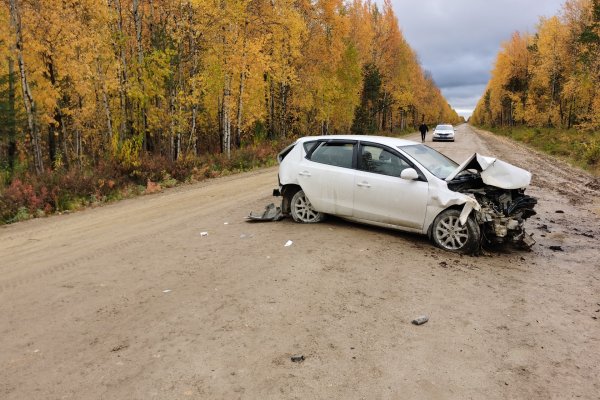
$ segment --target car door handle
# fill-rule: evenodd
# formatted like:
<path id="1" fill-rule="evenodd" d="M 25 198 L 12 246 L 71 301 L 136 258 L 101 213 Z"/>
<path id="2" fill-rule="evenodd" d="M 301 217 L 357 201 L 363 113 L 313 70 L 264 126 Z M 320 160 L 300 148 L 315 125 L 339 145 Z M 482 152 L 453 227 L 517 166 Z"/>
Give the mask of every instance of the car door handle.
<path id="1" fill-rule="evenodd" d="M 299 172 L 298 175 L 301 176 L 309 177 L 311 176 L 310 172 L 306 171 L 301 171 L 303 172 Z"/>
<path id="2" fill-rule="evenodd" d="M 362 187 L 369 188 L 372 186 L 366 182 L 359 182 L 361 183 L 357 183 L 357 186 Z"/>

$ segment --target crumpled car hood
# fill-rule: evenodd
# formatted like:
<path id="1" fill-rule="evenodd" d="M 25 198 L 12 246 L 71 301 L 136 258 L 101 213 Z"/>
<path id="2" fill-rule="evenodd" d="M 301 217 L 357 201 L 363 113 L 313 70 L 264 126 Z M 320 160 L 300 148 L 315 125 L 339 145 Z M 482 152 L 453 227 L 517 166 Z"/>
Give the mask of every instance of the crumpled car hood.
<path id="1" fill-rule="evenodd" d="M 473 169 L 479 171 L 483 182 L 488 185 L 504 189 L 518 189 L 525 188 L 531 183 L 531 173 L 525 170 L 508 163 L 492 157 L 483 156 L 477 153 L 475 153 L 465 161 L 444 180 L 449 181 L 453 180 L 462 170 Z"/>

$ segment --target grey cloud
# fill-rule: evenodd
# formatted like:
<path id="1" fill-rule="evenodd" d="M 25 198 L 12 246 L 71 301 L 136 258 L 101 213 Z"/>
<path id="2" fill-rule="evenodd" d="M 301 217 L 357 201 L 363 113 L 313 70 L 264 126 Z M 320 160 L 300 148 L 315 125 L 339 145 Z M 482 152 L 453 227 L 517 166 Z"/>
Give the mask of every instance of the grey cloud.
<path id="1" fill-rule="evenodd" d="M 503 42 L 508 40 L 514 31 L 527 32 L 534 32 L 541 16 L 557 15 L 564 0 L 415 0 L 392 0 L 394 10 L 406 39 L 418 55 L 424 69 L 428 70 L 448 101 L 455 109 L 472 110 L 482 94 L 489 77 L 496 56 Z"/>

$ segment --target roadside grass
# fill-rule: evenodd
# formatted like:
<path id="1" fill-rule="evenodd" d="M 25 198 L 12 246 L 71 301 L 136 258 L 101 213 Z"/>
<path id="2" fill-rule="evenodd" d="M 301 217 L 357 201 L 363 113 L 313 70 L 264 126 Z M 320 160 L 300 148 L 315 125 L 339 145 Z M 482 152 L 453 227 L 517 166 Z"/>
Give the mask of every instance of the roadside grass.
<path id="1" fill-rule="evenodd" d="M 565 160 L 571 164 L 586 170 L 597 176 L 600 176 L 600 131 L 592 132 L 586 132 L 574 129 L 569 129 L 518 127 L 481 127 L 499 135 L 508 137 L 512 139 L 526 144 L 536 149 Z"/>
<path id="2" fill-rule="evenodd" d="M 275 165 L 277 153 L 286 146 L 291 139 L 286 141 L 275 141 L 251 144 L 232 151 L 229 159 L 223 154 L 209 154 L 172 161 L 160 156 L 143 157 L 133 163 L 119 163 L 115 161 L 102 161 L 95 165 L 86 165 L 66 171 L 62 170 L 47 171 L 40 175 L 35 175 L 28 172 L 26 167 L 20 165 L 11 176 L 6 169 L 0 168 L 0 225 L 7 224 L 57 213 L 71 212 L 90 206 L 95 206 L 123 199 L 156 192 L 185 183 L 193 183 L 208 179 Z"/>

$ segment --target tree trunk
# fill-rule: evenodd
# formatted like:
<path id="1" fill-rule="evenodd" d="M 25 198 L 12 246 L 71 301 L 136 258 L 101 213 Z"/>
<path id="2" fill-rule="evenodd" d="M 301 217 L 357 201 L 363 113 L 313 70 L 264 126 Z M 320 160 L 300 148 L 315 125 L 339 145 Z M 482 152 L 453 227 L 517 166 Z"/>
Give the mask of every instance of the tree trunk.
<path id="1" fill-rule="evenodd" d="M 177 157 L 175 145 L 176 130 L 175 125 L 175 94 L 176 90 L 173 86 L 170 91 L 169 101 L 170 125 L 169 158 L 173 162 Z"/>
<path id="2" fill-rule="evenodd" d="M 403 131 L 406 127 L 406 113 L 403 108 L 402 110 L 401 108 L 400 115 L 400 129 Z"/>
<path id="3" fill-rule="evenodd" d="M 69 163 L 66 145 L 66 129 L 61 108 L 62 99 L 58 99 L 54 112 L 54 119 L 57 125 L 56 126 L 52 123 L 50 124 L 48 132 L 48 142 L 51 165 L 51 168 L 55 169 L 57 158 L 68 168 Z M 59 93 L 61 92 L 58 86 L 56 76 L 56 69 L 51 55 L 46 55 L 47 75 L 53 88 Z"/>
<path id="4" fill-rule="evenodd" d="M 223 103 L 221 98 L 220 95 L 217 99 L 218 109 L 218 123 L 219 141 L 220 153 L 224 152 L 223 142 L 224 144 L 223 135 Z"/>
<path id="5" fill-rule="evenodd" d="M 240 73 L 240 79 L 238 95 L 237 110 L 236 132 L 235 139 L 235 144 L 238 149 L 241 145 L 242 117 L 243 109 L 243 102 L 244 86 L 246 75 L 246 61 L 247 33 L 247 29 L 248 21 L 247 18 L 244 22 L 243 36 L 242 51 L 242 70 Z"/>
<path id="6" fill-rule="evenodd" d="M 187 150 L 188 154 L 191 151 L 194 156 L 198 156 L 197 147 L 197 139 L 196 135 L 197 125 L 196 127 L 197 121 L 197 106 L 193 104 L 192 109 L 192 115 L 191 122 L 190 137 L 188 142 L 188 146 Z"/>
<path id="7" fill-rule="evenodd" d="M 378 130 L 382 132 L 385 130 L 385 127 L 388 115 L 387 114 L 387 101 L 388 93 L 384 91 L 382 101 L 380 109 L 380 119 L 378 125 Z"/>
<path id="8" fill-rule="evenodd" d="M 137 78 L 141 93 L 145 95 L 145 87 L 143 79 L 144 63 L 144 55 L 142 37 L 142 15 L 140 7 L 141 0 L 133 0 L 133 13 L 136 37 L 137 53 Z M 151 149 L 151 139 L 147 127 L 147 112 L 145 103 L 143 100 L 139 105 L 138 126 L 139 132 L 142 136 L 143 142 L 143 148 L 145 152 Z"/>
<path id="9" fill-rule="evenodd" d="M 572 125 L 573 111 L 572 113 L 575 100 L 575 96 L 573 95 L 572 94 L 569 107 L 567 125 L 567 129 L 570 129 Z"/>
<path id="10" fill-rule="evenodd" d="M 273 134 L 271 127 L 272 123 L 271 122 L 272 116 L 270 111 L 271 107 L 270 103 L 272 99 L 269 94 L 269 81 L 270 81 L 268 73 L 264 71 L 263 75 L 263 79 L 265 84 L 265 95 L 264 102 L 265 100 L 266 119 L 265 124 L 267 131 L 267 137 L 270 139 L 274 139 Z"/>
<path id="11" fill-rule="evenodd" d="M 280 115 L 281 137 L 287 137 L 288 126 L 287 125 L 287 107 L 289 87 L 288 83 L 282 83 L 280 88 L 281 106 Z"/>
<path id="12" fill-rule="evenodd" d="M 192 107 L 192 111 L 190 135 L 188 143 L 187 153 L 191 151 L 194 156 L 198 156 L 197 137 L 197 118 L 198 106 L 194 100 Z M 190 52 L 192 59 L 192 67 L 190 77 L 189 76 L 190 81 L 194 82 L 194 77 L 196 76 L 198 67 L 198 60 L 196 40 L 193 29 L 188 29 L 190 48 Z M 193 18 L 193 11 L 190 4 L 188 25 L 193 26 L 194 21 Z M 191 94 L 195 94 L 196 90 L 195 83 L 192 83 L 190 90 Z"/>
<path id="13" fill-rule="evenodd" d="M 27 115 L 28 127 L 32 143 L 32 149 L 34 157 L 34 164 L 36 173 L 41 174 L 44 169 L 40 139 L 35 116 L 36 105 L 31 92 L 27 78 L 26 67 L 23 55 L 23 42 L 21 20 L 18 7 L 17 0 L 9 0 L 11 20 L 15 34 L 15 45 L 17 52 L 17 58 L 20 74 L 24 105 Z"/>
<path id="14" fill-rule="evenodd" d="M 240 78 L 237 108 L 236 134 L 235 141 L 236 139 L 236 147 L 240 148 L 241 144 L 242 118 L 243 102 L 244 87 L 245 75 L 245 71 L 240 72 Z"/>
<path id="15" fill-rule="evenodd" d="M 106 119 L 106 129 L 103 140 L 103 144 L 111 143 L 110 142 L 113 133 L 112 120 L 108 97 L 106 88 L 106 84 L 103 72 L 100 64 L 100 60 L 97 58 L 97 71 L 100 82 L 102 94 L 102 102 Z"/>
<path id="16" fill-rule="evenodd" d="M 275 91 L 273 81 L 271 78 L 269 81 L 269 99 L 270 97 L 269 106 L 269 121 L 270 125 L 269 127 L 269 131 L 271 135 L 270 137 L 273 139 L 277 137 L 277 132 L 275 127 L 276 123 L 275 118 Z"/>
<path id="17" fill-rule="evenodd" d="M 223 91 L 223 109 L 222 114 L 223 122 L 222 126 L 223 132 L 223 145 L 222 143 L 223 150 L 226 154 L 229 160 L 231 156 L 231 126 L 230 107 L 231 85 L 231 77 L 226 73 L 225 79 L 225 83 Z"/>
<path id="18" fill-rule="evenodd" d="M 119 137 L 120 142 L 125 138 L 129 129 L 129 102 L 127 94 L 128 86 L 128 65 L 125 45 L 121 43 L 114 43 L 115 52 L 118 56 L 120 61 L 118 70 L 119 80 L 119 93 L 120 97 L 121 119 Z M 117 25 L 115 35 L 118 38 L 124 38 L 125 36 L 123 25 L 122 9 L 120 0 L 114 0 L 114 6 L 117 17 Z M 111 0 L 109 0 L 110 5 Z"/>
<path id="19" fill-rule="evenodd" d="M 8 155 L 9 171 L 12 173 L 16 156 L 16 109 L 15 105 L 16 101 L 15 99 L 16 95 L 15 80 L 14 62 L 12 58 L 8 56 L 8 67 L 9 71 L 8 82 L 9 87 L 8 96 L 8 121 L 7 125 L 8 133 Z"/>

